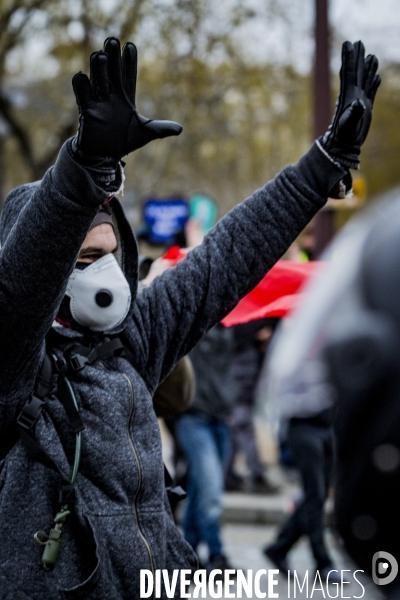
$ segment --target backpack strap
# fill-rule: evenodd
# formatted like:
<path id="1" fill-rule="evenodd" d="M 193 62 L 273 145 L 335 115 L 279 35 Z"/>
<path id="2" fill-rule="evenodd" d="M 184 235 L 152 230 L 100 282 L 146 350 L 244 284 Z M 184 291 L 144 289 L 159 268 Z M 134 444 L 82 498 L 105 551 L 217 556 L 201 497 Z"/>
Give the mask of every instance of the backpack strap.
<path id="1" fill-rule="evenodd" d="M 57 389 L 57 396 L 64 408 L 70 425 L 75 434 L 83 431 L 84 427 L 83 423 L 80 417 L 77 405 L 74 399 L 73 391 L 64 370 L 59 367 L 63 365 L 55 357 L 51 358 L 46 352 L 42 366 L 36 380 L 34 390 L 30 397 L 23 407 L 17 419 L 17 422 L 20 434 L 22 440 L 29 450 L 31 455 L 35 445 L 38 446 L 33 436 L 33 428 L 38 420 L 50 394 Z M 35 451 L 35 458 L 44 464 L 54 469 L 54 462 L 50 459 L 45 460 L 43 456 L 44 452 Z M 54 372 L 58 373 L 57 387 L 55 388 L 53 377 Z M 41 459 L 38 458 L 40 453 Z M 55 470 L 59 471 L 58 467 Z"/>
<path id="2" fill-rule="evenodd" d="M 44 546 L 42 561 L 43 566 L 47 571 L 54 566 L 57 560 L 61 545 L 63 524 L 71 511 L 71 506 L 75 501 L 75 492 L 74 485 L 78 474 L 81 451 L 81 433 L 84 427 L 79 414 L 78 405 L 71 385 L 66 376 L 66 369 L 59 368 L 66 363 L 60 363 L 55 356 L 46 352 L 42 366 L 36 380 L 34 390 L 29 399 L 23 407 L 17 419 L 17 423 L 21 441 L 27 451 L 31 457 L 45 466 L 55 471 L 60 475 L 62 483 L 59 495 L 60 508 L 54 519 L 54 525 L 49 534 L 39 531 L 34 534 L 34 538 L 37 543 Z M 40 416 L 48 396 L 55 388 L 53 380 L 53 372 L 57 371 L 57 396 L 63 405 L 70 425 L 75 434 L 75 456 L 70 477 L 66 474 L 40 446 L 34 436 L 33 429 Z"/>
<path id="3" fill-rule="evenodd" d="M 47 401 L 47 396 L 54 390 L 52 361 L 49 355 L 46 353 L 40 370 L 35 382 L 34 390 L 30 397 L 22 408 L 17 418 L 17 423 L 19 434 L 21 441 L 31 457 L 60 474 L 63 481 L 69 483 L 69 479 L 60 469 L 45 451 L 43 451 L 35 439 L 33 433 L 33 429 L 41 414 L 43 408 Z"/>

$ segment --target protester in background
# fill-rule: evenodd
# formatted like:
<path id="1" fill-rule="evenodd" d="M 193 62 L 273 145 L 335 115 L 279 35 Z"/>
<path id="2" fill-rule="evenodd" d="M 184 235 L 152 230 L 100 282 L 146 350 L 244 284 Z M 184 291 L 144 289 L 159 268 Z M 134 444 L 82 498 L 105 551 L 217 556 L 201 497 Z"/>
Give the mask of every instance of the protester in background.
<path id="1" fill-rule="evenodd" d="M 304 494 L 294 512 L 281 529 L 275 542 L 264 548 L 264 554 L 281 570 L 284 575 L 291 569 L 287 560 L 288 553 L 299 539 L 304 535 L 308 537 L 317 568 L 322 579 L 326 579 L 330 571 L 335 569 L 324 540 L 324 505 L 331 485 L 333 464 L 333 442 L 332 419 L 333 409 L 326 409 L 314 416 L 306 418 L 293 416 L 289 421 L 287 429 L 287 442 L 295 464 L 300 471 Z M 339 573 L 331 573 L 329 579 L 332 583 L 340 581 Z"/>
<path id="2" fill-rule="evenodd" d="M 254 418 L 255 390 L 266 351 L 278 319 L 270 318 L 250 322 L 233 327 L 235 336 L 235 346 L 233 360 L 233 375 L 235 383 L 235 393 L 236 397 L 234 409 L 228 420 L 231 436 L 232 448 L 226 480 L 226 489 L 232 491 L 244 491 L 252 493 L 274 493 L 278 491 L 278 487 L 269 481 L 266 474 L 266 466 L 261 462 L 257 445 Z M 238 452 L 242 453 L 245 457 L 249 475 L 246 481 L 235 472 L 235 457 Z"/>
<path id="3" fill-rule="evenodd" d="M 333 462 L 333 433 L 332 424 L 333 416 L 331 387 L 326 383 L 325 372 L 319 361 L 308 360 L 306 368 L 295 378 L 284 377 L 278 386 L 270 385 L 269 376 L 273 374 L 272 360 L 275 356 L 276 343 L 285 327 L 280 327 L 267 360 L 268 369 L 264 368 L 260 383 L 260 394 L 266 394 L 269 402 L 275 405 L 275 417 L 279 421 L 280 442 L 282 442 L 282 432 L 285 432 L 285 441 L 291 457 L 301 476 L 303 495 L 295 510 L 282 527 L 275 542 L 263 549 L 264 554 L 284 575 L 291 570 L 287 555 L 298 540 L 304 535 L 308 537 L 316 565 L 316 569 L 323 580 L 335 568 L 324 541 L 324 506 L 332 482 Z M 287 356 L 279 355 L 279 361 L 283 370 Z M 337 581 L 337 574 L 330 574 L 330 582 Z"/>

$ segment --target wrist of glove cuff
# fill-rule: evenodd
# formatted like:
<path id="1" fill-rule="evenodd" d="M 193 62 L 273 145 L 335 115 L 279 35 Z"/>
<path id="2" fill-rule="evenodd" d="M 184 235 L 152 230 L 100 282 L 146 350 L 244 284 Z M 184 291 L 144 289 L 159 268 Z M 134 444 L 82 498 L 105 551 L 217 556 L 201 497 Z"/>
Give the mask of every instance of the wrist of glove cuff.
<path id="1" fill-rule="evenodd" d="M 77 148 L 76 137 L 70 140 L 69 150 L 73 157 L 91 176 L 97 185 L 110 193 L 115 193 L 120 191 L 123 181 L 123 172 L 124 162 L 111 157 L 101 157 L 86 155 Z"/>
<path id="2" fill-rule="evenodd" d="M 333 185 L 329 192 L 329 197 L 335 199 L 343 199 L 350 194 L 351 196 L 352 188 L 352 177 L 350 172 L 347 166 L 341 163 L 337 157 L 333 157 L 326 149 L 323 144 L 323 139 L 321 136 L 316 142 L 316 144 L 319 149 L 335 166 L 345 170 L 343 177 Z"/>
<path id="3" fill-rule="evenodd" d="M 327 154 L 331 158 L 338 164 L 344 168 L 358 170 L 360 163 L 360 148 L 352 146 L 348 146 L 342 143 L 338 143 L 332 136 L 329 130 L 326 134 L 318 139 L 319 145 Z"/>
<path id="4" fill-rule="evenodd" d="M 113 157 L 96 156 L 83 153 L 78 147 L 77 136 L 76 136 L 70 140 L 70 150 L 75 158 L 82 166 L 90 168 L 107 169 L 112 169 L 116 171 L 120 160 Z"/>

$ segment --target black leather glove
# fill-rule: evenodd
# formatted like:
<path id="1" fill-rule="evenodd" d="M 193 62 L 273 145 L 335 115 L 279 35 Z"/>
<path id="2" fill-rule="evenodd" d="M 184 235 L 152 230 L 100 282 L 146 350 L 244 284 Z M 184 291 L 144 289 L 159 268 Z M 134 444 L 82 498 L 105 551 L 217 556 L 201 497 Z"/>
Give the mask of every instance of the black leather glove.
<path id="1" fill-rule="evenodd" d="M 326 134 L 319 141 L 322 146 L 331 157 L 345 167 L 358 170 L 360 161 L 359 157 L 361 147 L 367 136 L 371 121 L 374 98 L 381 81 L 380 76 L 376 74 L 378 66 L 378 59 L 373 55 L 369 55 L 365 58 L 364 44 L 360 41 L 353 44 L 345 42 L 342 47 L 342 64 L 340 72 L 340 90 L 333 120 Z"/>
<path id="2" fill-rule="evenodd" d="M 78 133 L 73 143 L 73 148 L 81 162 L 87 160 L 92 163 L 107 157 L 117 160 L 155 139 L 181 134 L 182 128 L 177 122 L 148 119 L 137 112 L 135 104 L 135 97 L 137 70 L 137 49 L 132 43 L 125 44 L 121 54 L 119 41 L 115 38 L 108 38 L 104 43 L 104 50 L 91 54 L 90 65 L 90 79 L 81 71 L 73 77 L 72 83 L 80 113 Z"/>

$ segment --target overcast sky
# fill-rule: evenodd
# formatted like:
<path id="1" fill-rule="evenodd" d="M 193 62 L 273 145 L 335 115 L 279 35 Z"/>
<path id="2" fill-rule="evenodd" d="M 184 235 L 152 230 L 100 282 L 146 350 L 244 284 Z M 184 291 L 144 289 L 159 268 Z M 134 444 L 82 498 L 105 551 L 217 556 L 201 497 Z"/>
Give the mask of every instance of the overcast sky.
<path id="1" fill-rule="evenodd" d="M 361 36 L 369 52 L 379 54 L 383 60 L 400 62 L 400 5 L 399 0 L 331 0 L 331 20 L 337 32 L 343 32 L 343 36 L 353 40 Z"/>
<path id="2" fill-rule="evenodd" d="M 236 33 L 238 42 L 246 52 L 261 62 L 266 60 L 293 63 L 303 72 L 309 71 L 312 65 L 314 46 L 313 36 L 315 0 L 273 0 L 287 17 L 286 22 L 280 18 L 271 19 L 267 13 L 268 0 L 242 0 L 242 6 L 256 9 L 257 16 L 245 26 L 238 29 Z M 356 41 L 362 39 L 366 47 L 366 51 L 377 55 L 381 64 L 391 61 L 400 62 L 400 0 L 330 0 L 330 20 L 334 34 L 332 49 L 332 68 L 337 71 L 340 66 L 340 47 L 344 40 Z M 38 64 L 42 74 L 57 76 L 57 62 L 47 56 L 48 41 L 45 36 L 35 36 L 29 41 L 27 50 L 18 49 L 9 56 L 9 67 L 15 66 L 15 72 L 20 72 L 18 65 L 24 64 L 24 74 L 27 79 L 38 77 Z M 227 11 L 233 0 L 220 0 L 212 5 L 215 12 L 210 17 L 211 29 L 223 25 Z M 166 4 L 176 0 L 165 0 Z M 146 42 L 139 39 L 139 45 Z"/>
<path id="3" fill-rule="evenodd" d="M 343 40 L 355 41 L 359 39 L 363 40 L 367 53 L 375 53 L 382 63 L 390 61 L 400 62 L 400 0 L 330 0 L 330 21 L 335 35 L 332 50 L 332 62 L 335 69 L 340 63 L 340 46 Z M 311 64 L 313 52 L 314 0 L 277 0 L 287 15 L 290 23 L 282 26 L 282 22 L 276 21 L 273 27 L 266 27 L 266 20 L 258 19 L 240 32 L 241 39 L 257 57 L 265 50 L 277 59 L 293 61 L 302 70 L 308 70 Z M 261 0 L 247 0 L 250 4 L 261 9 L 266 3 Z"/>

